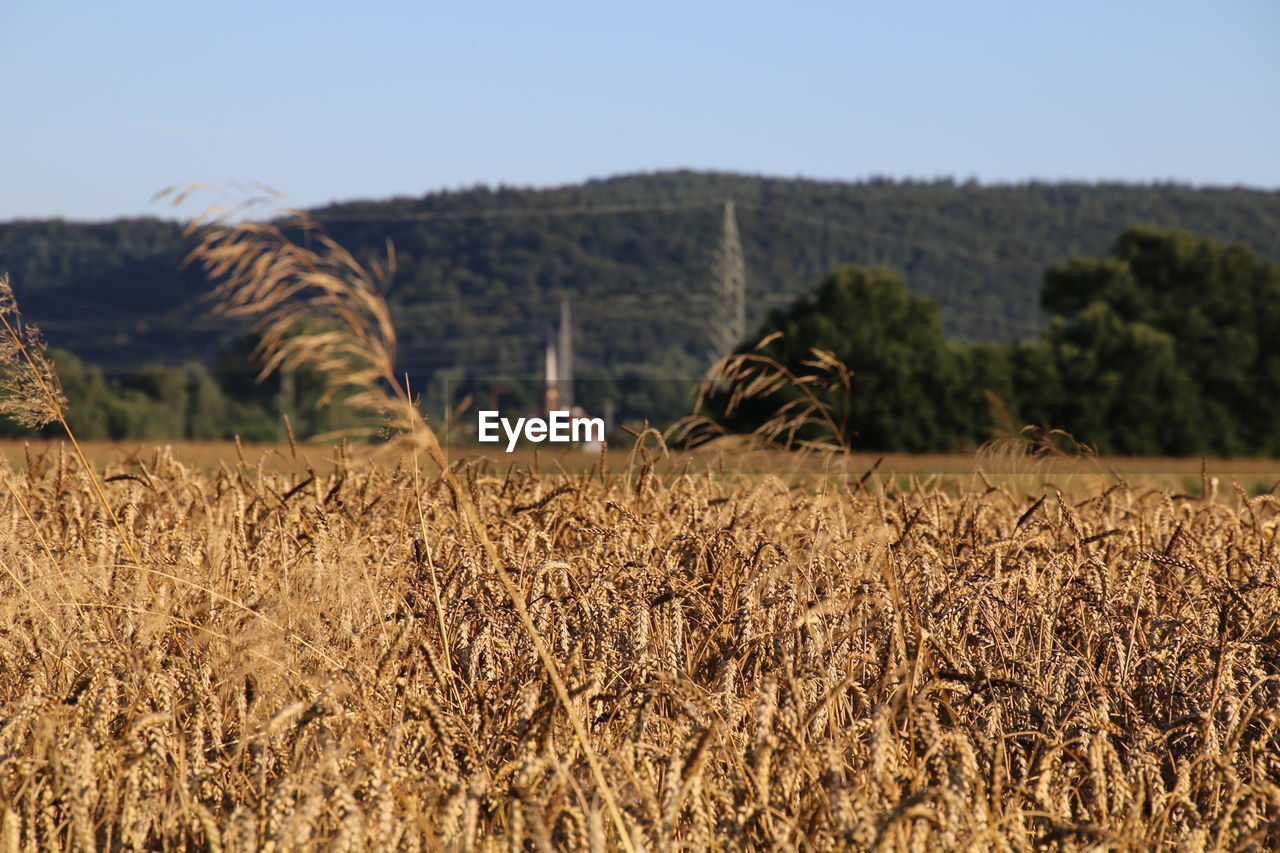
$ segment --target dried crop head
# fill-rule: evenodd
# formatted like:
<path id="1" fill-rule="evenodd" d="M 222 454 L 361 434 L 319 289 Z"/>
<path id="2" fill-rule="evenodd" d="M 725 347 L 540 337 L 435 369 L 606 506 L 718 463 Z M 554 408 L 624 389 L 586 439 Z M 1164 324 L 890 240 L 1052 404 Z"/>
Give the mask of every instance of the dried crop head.
<path id="1" fill-rule="evenodd" d="M 1065 431 L 1028 425 L 1017 432 L 992 439 L 978 448 L 974 458 L 976 470 L 988 475 L 1046 477 L 1053 473 L 1063 474 L 1080 473 L 1106 473 L 1094 450 Z"/>
<path id="2" fill-rule="evenodd" d="M 138 555 L 131 538 L 121 523 L 66 419 L 66 401 L 58 378 L 46 356 L 44 343 L 37 327 L 23 322 L 7 275 L 0 275 L 0 412 L 24 427 L 37 429 L 56 421 L 61 425 L 94 489 L 95 495 L 120 536 L 123 545 L 137 564 Z"/>
<path id="3" fill-rule="evenodd" d="M 58 378 L 46 356 L 44 342 L 37 327 L 23 322 L 7 275 L 0 275 L 0 321 L 3 325 L 3 333 L 0 337 L 0 412 L 25 427 L 38 429 L 61 418 L 66 404 Z"/>
<path id="4" fill-rule="evenodd" d="M 752 431 L 752 436 L 770 445 L 810 451 L 851 453 L 846 431 L 852 398 L 853 372 L 830 351 L 813 348 L 799 365 L 811 371 L 799 375 L 768 353 L 769 347 L 784 336 L 776 331 L 759 341 L 751 351 L 727 355 L 714 364 L 700 384 L 693 415 L 677 423 L 669 432 L 677 441 L 696 445 L 725 431 L 712 419 L 701 413 L 713 400 L 727 417 L 732 415 L 750 401 L 777 401 L 777 407 L 762 424 Z"/>
<path id="5" fill-rule="evenodd" d="M 339 396 L 352 409 L 376 417 L 393 432 L 419 443 L 438 465 L 446 464 L 438 440 L 427 427 L 406 383 L 395 375 L 396 334 L 383 292 L 395 271 L 394 251 L 388 240 L 386 264 L 364 265 L 328 235 L 307 212 L 278 208 L 270 221 L 233 221 L 263 200 L 252 197 L 234 207 L 211 207 L 188 224 L 184 234 L 198 241 L 184 263 L 198 262 L 210 278 L 221 280 L 213 292 L 221 314 L 255 319 L 262 334 L 257 353 L 263 362 L 261 378 L 276 371 L 315 370 L 327 385 L 321 405 Z M 164 190 L 159 197 L 174 194 L 175 206 L 200 187 L 193 186 L 180 191 Z"/>

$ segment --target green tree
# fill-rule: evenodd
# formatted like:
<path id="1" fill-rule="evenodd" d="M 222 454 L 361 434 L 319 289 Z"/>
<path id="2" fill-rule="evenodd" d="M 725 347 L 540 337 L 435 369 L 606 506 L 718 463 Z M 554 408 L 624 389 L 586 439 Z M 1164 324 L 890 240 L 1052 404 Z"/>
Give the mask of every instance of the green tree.
<path id="1" fill-rule="evenodd" d="M 107 410 L 114 390 L 98 368 L 86 365 L 72 353 L 63 349 L 51 349 L 49 354 L 68 402 L 67 409 L 68 421 L 77 436 L 87 440 L 109 438 L 108 414 Z M 62 431 L 46 428 L 45 434 L 60 436 Z"/>
<path id="2" fill-rule="evenodd" d="M 133 398 L 143 419 L 133 430 L 129 437 L 151 439 L 172 439 L 185 437 L 189 399 L 186 371 L 180 368 L 153 364 L 143 366 L 125 385 L 125 390 L 137 391 L 140 396 Z"/>
<path id="3" fill-rule="evenodd" d="M 1045 308 L 1060 316 L 1045 331 L 1063 385 L 1056 423 L 1105 450 L 1132 453 L 1184 453 L 1272 454 L 1280 451 L 1280 438 L 1274 428 L 1280 404 L 1280 265 L 1262 261 L 1243 245 L 1226 245 L 1181 231 L 1145 228 L 1126 229 L 1115 243 L 1112 259 L 1078 259 L 1046 271 L 1042 301 Z"/>
<path id="4" fill-rule="evenodd" d="M 1197 453 L 1201 434 L 1199 401 L 1192 382 L 1178 363 L 1176 345 L 1172 335 L 1141 322 L 1126 322 L 1104 303 L 1092 303 L 1070 324 L 1059 322 L 1051 325 L 1049 335 L 1059 383 L 1055 390 L 1060 400 L 1054 407 L 1052 425 L 1061 426 L 1101 452 L 1138 455 Z"/>
<path id="5" fill-rule="evenodd" d="M 187 409 L 183 433 L 186 438 L 201 440 L 211 440 L 232 437 L 234 427 L 229 421 L 228 401 L 217 381 L 202 364 L 192 363 L 185 368 Z"/>
<path id="6" fill-rule="evenodd" d="M 830 351 L 854 373 L 847 438 L 851 446 L 877 450 L 932 451 L 954 446 L 972 426 L 973 395 L 963 385 L 965 360 L 960 349 L 946 342 L 937 305 L 930 299 L 909 293 L 900 277 L 883 267 L 846 266 L 826 277 L 812 295 L 773 315 L 759 333 L 760 338 L 779 331 L 783 335 L 763 351 L 797 374 L 809 372 L 803 363 L 812 347 Z M 754 427 L 795 393 L 784 390 L 777 398 L 763 398 L 745 407 L 729 422 L 737 428 Z"/>

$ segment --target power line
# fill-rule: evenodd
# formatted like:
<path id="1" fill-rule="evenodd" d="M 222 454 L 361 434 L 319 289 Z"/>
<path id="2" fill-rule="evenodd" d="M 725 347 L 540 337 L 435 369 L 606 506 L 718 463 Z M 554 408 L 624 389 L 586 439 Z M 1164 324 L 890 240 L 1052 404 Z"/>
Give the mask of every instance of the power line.
<path id="1" fill-rule="evenodd" d="M 372 212 L 326 213 L 313 213 L 312 218 L 319 222 L 352 222 L 460 220 L 549 217 L 592 215 L 612 215 L 642 212 L 661 212 L 717 205 L 723 203 L 721 199 L 697 197 L 664 201 L 656 201 L 587 205 L 574 205 L 534 208 L 525 207 L 511 208 L 476 209 L 463 211 L 427 211 L 387 214 Z"/>
<path id="2" fill-rule="evenodd" d="M 320 222 L 379 222 L 504 219 L 573 216 L 610 215 L 645 212 L 666 212 L 702 207 L 722 206 L 726 201 L 721 197 L 689 197 L 664 201 L 624 202 L 594 205 L 571 205 L 539 208 L 517 207 L 452 211 L 429 211 L 394 213 L 357 212 L 343 213 L 313 213 L 313 218 Z M 779 206 L 756 202 L 735 200 L 733 204 L 750 210 L 760 215 L 817 225 L 848 234 L 874 239 L 878 243 L 890 242 L 910 247 L 918 246 L 919 241 L 911 237 L 889 234 L 879 229 L 851 224 L 836 218 L 795 212 Z M 989 263 L 1017 263 L 1017 259 L 1002 259 L 981 252 L 951 247 L 948 255 L 980 259 Z"/>
<path id="3" fill-rule="evenodd" d="M 739 202 L 740 206 L 749 209 L 759 215 L 814 225 L 819 225 L 832 230 L 869 239 L 877 243 L 896 243 L 909 248 L 919 248 L 920 240 L 908 236 L 891 234 L 875 228 L 850 224 L 837 219 L 809 214 L 797 213 L 777 206 L 746 202 Z M 995 256 L 970 249 L 956 248 L 949 245 L 947 252 L 949 256 L 974 259 L 989 263 L 1020 263 L 1019 259 L 1013 258 L 1002 259 Z"/>

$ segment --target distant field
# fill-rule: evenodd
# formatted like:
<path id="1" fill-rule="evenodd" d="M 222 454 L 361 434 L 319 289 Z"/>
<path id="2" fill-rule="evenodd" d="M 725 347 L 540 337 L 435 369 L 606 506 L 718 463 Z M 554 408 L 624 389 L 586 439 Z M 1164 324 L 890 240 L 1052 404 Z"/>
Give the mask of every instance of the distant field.
<path id="1" fill-rule="evenodd" d="M 1253 495 L 1280 491 L 1280 460 L 1251 458 L 1197 458 L 1123 457 L 1030 459 L 1001 454 L 892 454 L 856 453 L 849 457 L 806 456 L 774 451 L 744 451 L 728 449 L 682 453 L 674 451 L 660 457 L 655 469 L 666 472 L 772 475 L 803 478 L 824 475 L 837 480 L 859 480 L 870 471 L 866 483 L 891 483 L 907 489 L 914 485 L 968 486 L 986 479 L 1036 488 L 1046 483 L 1063 491 L 1116 483 L 1118 477 L 1133 484 L 1165 488 L 1175 493 L 1200 495 L 1203 475 L 1218 479 L 1218 494 L 1229 495 L 1234 482 Z M 244 462 L 275 471 L 295 470 L 309 465 L 318 471 L 333 463 L 337 449 L 334 445 L 238 444 L 234 442 L 159 442 L 139 440 L 119 442 L 84 442 L 85 453 L 98 465 L 109 467 L 118 473 L 148 462 L 160 447 L 168 447 L 187 464 L 207 471 Z M 451 460 L 485 464 L 488 470 L 502 472 L 512 467 L 539 474 L 583 471 L 603 464 L 601 458 L 570 448 L 519 448 L 513 453 L 470 446 L 450 449 Z M 25 442 L 0 440 L 0 457 L 21 468 L 29 455 L 57 454 L 65 442 Z M 603 458 L 605 470 L 622 471 L 632 462 L 630 447 L 609 449 Z M 379 458 L 379 453 L 369 445 L 349 444 L 345 452 L 352 459 Z"/>

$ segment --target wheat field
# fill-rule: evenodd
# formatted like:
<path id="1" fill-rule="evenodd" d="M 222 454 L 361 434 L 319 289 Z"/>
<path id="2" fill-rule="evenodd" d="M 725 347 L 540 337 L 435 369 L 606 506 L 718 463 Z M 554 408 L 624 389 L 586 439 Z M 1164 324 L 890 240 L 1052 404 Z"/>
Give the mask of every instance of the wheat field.
<path id="1" fill-rule="evenodd" d="M 950 491 L 826 477 L 790 486 L 775 478 L 680 473 L 641 453 L 626 470 L 547 474 L 456 463 L 449 478 L 395 462 L 351 458 L 336 448 L 325 465 L 279 470 L 245 461 L 205 473 L 165 450 L 104 470 L 101 483 L 117 527 L 73 454 L 52 451 L 0 469 L 0 850 L 308 850 L 1099 849 L 1264 850 L 1280 848 L 1280 615 L 1276 542 L 1280 501 L 1226 490 L 1215 503 L 1118 482 L 1066 495 L 990 484 Z M 497 568 L 505 569 L 531 620 L 526 626 Z M 473 506 L 490 551 L 461 507 Z"/>

